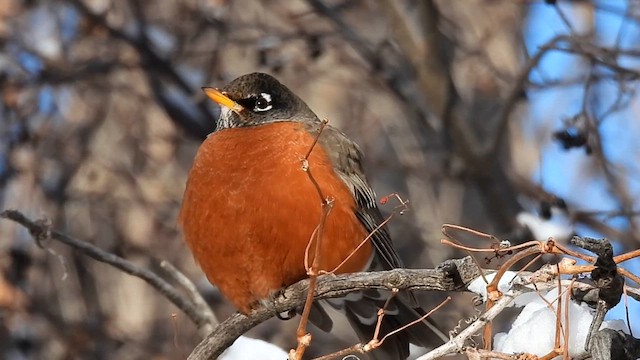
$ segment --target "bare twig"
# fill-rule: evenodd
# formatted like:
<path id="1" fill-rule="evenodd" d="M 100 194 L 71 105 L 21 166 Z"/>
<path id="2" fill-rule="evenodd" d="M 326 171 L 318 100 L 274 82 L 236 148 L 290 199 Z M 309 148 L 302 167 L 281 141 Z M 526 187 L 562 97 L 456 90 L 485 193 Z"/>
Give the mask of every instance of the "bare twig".
<path id="1" fill-rule="evenodd" d="M 463 351 L 465 342 L 473 335 L 480 331 L 482 329 L 507 307 L 508 307 L 515 297 L 519 295 L 522 292 L 516 290 L 512 290 L 507 293 L 481 316 L 458 335 L 445 344 L 416 359 L 417 360 L 434 360 L 450 354 L 454 354 Z"/>
<path id="2" fill-rule="evenodd" d="M 322 249 L 322 239 L 327 218 L 333 206 L 333 200 L 328 199 L 322 202 L 322 214 L 319 224 L 313 233 L 312 237 L 309 241 L 309 244 L 313 243 L 314 238 L 316 243 L 314 258 L 311 267 L 307 270 L 309 277 L 309 288 L 307 291 L 307 296 L 299 324 L 296 332 L 298 341 L 298 345 L 296 349 L 289 352 L 290 359 L 301 360 L 306 349 L 310 344 L 311 336 L 306 329 L 309 316 L 314 298 L 314 292 L 319 274 L 320 258 L 320 253 Z M 305 257 L 305 264 L 309 262 Z M 311 179 L 310 172 L 307 173 Z"/>
<path id="3" fill-rule="evenodd" d="M 494 130 L 490 133 L 494 134 L 488 140 L 486 144 L 480 152 L 482 158 L 486 161 L 491 161 L 494 157 L 508 129 L 508 121 L 518 102 L 525 90 L 532 71 L 537 68 L 542 59 L 561 42 L 567 40 L 569 36 L 556 36 L 540 47 L 533 57 L 531 57 L 520 71 L 519 75 L 515 80 L 501 110 L 497 113 L 496 118 L 492 123 Z"/>
<path id="4" fill-rule="evenodd" d="M 320 272 L 320 265 L 325 225 L 334 203 L 333 199 L 329 197 L 325 197 L 319 184 L 311 172 L 311 166 L 309 162 L 309 158 L 328 122 L 328 119 L 323 119 L 320 124 L 318 131 L 304 158 L 301 161 L 301 168 L 305 173 L 315 188 L 320 199 L 322 212 L 317 226 L 314 230 L 305 250 L 305 258 L 304 260 L 305 268 L 309 277 L 309 287 L 302 314 L 296 333 L 298 343 L 296 349 L 289 351 L 289 358 L 293 360 L 301 360 L 304 353 L 311 343 L 311 334 L 307 332 L 307 325 L 314 297 L 314 293 L 318 276 Z M 311 266 L 308 266 L 309 260 L 309 250 L 315 239 L 315 246 L 313 260 Z"/>
<path id="5" fill-rule="evenodd" d="M 365 344 L 361 343 L 356 344 L 349 347 L 333 353 L 313 359 L 314 360 L 322 360 L 345 359 L 345 355 L 357 353 L 365 353 L 370 352 L 381 346 L 387 338 L 396 334 L 414 325 L 423 321 L 448 303 L 452 297 L 448 297 L 437 306 L 426 314 L 411 322 L 386 334 L 382 339 L 378 340 L 378 337 L 381 324 L 385 314 L 385 311 L 391 300 L 397 293 L 398 289 L 392 289 L 392 295 L 387 300 L 382 308 L 378 312 L 378 318 L 375 332 L 371 341 Z"/>
<path id="6" fill-rule="evenodd" d="M 391 221 L 394 216 L 398 213 L 402 215 L 404 211 L 406 211 L 408 207 L 407 205 L 409 201 L 407 200 L 403 200 L 398 194 L 394 193 L 383 198 L 384 202 L 383 203 L 384 205 L 389 197 L 393 197 L 397 199 L 400 203 L 400 205 L 396 206 L 387 217 L 374 228 L 358 245 L 350 254 L 335 267 L 330 271 L 327 272 L 332 273 L 336 271 L 352 258 L 372 237 Z"/>
<path id="7" fill-rule="evenodd" d="M 379 341 L 378 346 L 382 345 L 382 344 L 388 337 L 398 333 L 399 332 L 418 323 L 423 322 L 426 318 L 430 316 L 435 312 L 451 301 L 452 297 L 448 297 L 433 309 L 424 315 L 401 327 L 392 331 L 387 334 Z"/>

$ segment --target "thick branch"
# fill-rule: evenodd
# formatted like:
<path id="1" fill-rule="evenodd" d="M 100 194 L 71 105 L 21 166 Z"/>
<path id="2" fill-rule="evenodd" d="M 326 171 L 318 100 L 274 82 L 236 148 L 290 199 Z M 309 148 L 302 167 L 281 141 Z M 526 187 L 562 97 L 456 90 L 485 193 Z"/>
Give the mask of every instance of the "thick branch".
<path id="1" fill-rule="evenodd" d="M 457 260 L 450 260 L 442 264 L 436 269 L 396 269 L 388 271 L 355 273 L 342 275 L 325 275 L 318 278 L 315 295 L 316 299 L 340 297 L 352 292 L 368 289 L 386 289 L 438 291 L 464 291 L 468 283 L 480 275 L 480 271 L 470 257 Z M 308 290 L 308 280 L 303 280 L 285 289 L 281 295 L 265 306 L 256 309 L 248 316 L 236 314 L 224 321 L 195 348 L 188 359 L 192 360 L 215 359 L 241 335 L 250 329 L 272 317 L 277 313 L 284 313 L 301 306 L 305 300 L 305 295 Z"/>

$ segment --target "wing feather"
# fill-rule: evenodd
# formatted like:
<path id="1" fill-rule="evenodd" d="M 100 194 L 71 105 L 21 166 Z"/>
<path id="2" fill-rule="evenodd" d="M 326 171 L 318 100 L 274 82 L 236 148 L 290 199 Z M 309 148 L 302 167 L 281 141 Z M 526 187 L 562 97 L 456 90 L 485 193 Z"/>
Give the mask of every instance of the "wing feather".
<path id="1" fill-rule="evenodd" d="M 384 220 L 376 202 L 376 196 L 373 190 L 369 185 L 364 174 L 361 163 L 363 155 L 356 143 L 334 127 L 326 126 L 319 140 L 320 143 L 327 152 L 334 166 L 335 170 L 342 180 L 346 184 L 356 200 L 357 207 L 355 211 L 358 218 L 372 236 L 371 240 L 376 250 L 376 256 L 383 260 L 378 262 L 385 270 L 402 267 L 402 263 L 394 247 L 389 233 L 386 226 L 380 226 Z"/>

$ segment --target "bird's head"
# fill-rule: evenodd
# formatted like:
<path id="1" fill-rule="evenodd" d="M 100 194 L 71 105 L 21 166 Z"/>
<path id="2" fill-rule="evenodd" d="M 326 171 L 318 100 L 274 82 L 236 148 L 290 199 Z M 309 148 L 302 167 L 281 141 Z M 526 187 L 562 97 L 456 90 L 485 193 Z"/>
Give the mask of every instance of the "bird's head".
<path id="1" fill-rule="evenodd" d="M 237 78 L 221 89 L 206 87 L 202 88 L 206 95 L 222 107 L 216 130 L 236 127 L 253 126 L 282 121 L 318 121 L 317 117 L 301 99 L 272 76 L 262 73 L 251 73 Z"/>

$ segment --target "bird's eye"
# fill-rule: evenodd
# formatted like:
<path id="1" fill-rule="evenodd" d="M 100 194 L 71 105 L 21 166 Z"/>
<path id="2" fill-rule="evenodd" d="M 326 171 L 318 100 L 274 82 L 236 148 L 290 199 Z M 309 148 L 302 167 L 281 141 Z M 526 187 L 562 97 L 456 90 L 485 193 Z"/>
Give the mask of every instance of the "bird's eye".
<path id="1" fill-rule="evenodd" d="M 262 112 L 270 110 L 273 106 L 272 107 L 271 97 L 269 94 L 265 93 L 261 93 L 255 100 L 254 111 L 258 112 Z"/>

